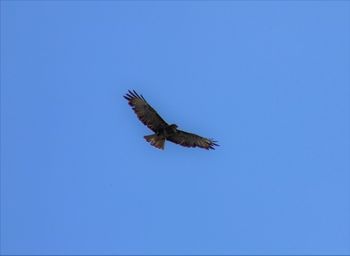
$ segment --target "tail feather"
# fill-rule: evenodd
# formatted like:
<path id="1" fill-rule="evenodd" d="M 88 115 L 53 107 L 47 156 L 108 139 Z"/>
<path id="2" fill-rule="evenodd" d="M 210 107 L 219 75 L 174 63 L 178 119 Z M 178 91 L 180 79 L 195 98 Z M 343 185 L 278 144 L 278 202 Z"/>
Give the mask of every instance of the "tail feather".
<path id="1" fill-rule="evenodd" d="M 153 146 L 163 150 L 164 149 L 165 139 L 163 136 L 159 136 L 155 134 L 151 135 L 145 136 L 144 137 L 146 140 L 148 142 Z"/>

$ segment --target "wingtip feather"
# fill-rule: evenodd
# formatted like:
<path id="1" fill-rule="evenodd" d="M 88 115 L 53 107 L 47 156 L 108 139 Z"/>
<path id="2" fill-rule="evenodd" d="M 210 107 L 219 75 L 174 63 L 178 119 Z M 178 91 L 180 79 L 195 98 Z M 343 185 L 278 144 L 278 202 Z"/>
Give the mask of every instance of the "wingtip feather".
<path id="1" fill-rule="evenodd" d="M 127 91 L 126 95 L 123 96 L 125 99 L 129 101 L 133 99 L 133 98 L 137 98 L 142 100 L 146 102 L 147 102 L 144 97 L 140 94 L 139 94 L 134 90 L 128 90 L 128 93 Z"/>

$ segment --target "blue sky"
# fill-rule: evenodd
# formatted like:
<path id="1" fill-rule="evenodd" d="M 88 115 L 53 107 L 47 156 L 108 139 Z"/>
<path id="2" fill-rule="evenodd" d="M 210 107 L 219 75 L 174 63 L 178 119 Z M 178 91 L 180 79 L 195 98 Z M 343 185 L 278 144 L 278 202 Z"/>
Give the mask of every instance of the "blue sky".
<path id="1" fill-rule="evenodd" d="M 346 1 L 169 1 L 165 2 L 155 1 L 1 1 L 1 254 L 331 254 L 350 254 L 350 3 Z M 170 123 L 176 123 L 181 129 L 217 139 L 221 146 L 215 151 L 184 148 L 168 142 L 163 152 L 144 142 L 143 136 L 151 133 L 136 117 L 122 97 L 129 89 L 136 89 Z"/>

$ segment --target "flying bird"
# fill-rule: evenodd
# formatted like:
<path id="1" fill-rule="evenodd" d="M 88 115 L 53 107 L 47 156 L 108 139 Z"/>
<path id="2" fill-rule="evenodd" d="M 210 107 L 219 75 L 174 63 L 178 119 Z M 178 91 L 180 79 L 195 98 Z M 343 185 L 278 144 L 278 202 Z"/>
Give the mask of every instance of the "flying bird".
<path id="1" fill-rule="evenodd" d="M 165 140 L 187 147 L 198 147 L 206 149 L 214 149 L 215 146 L 219 146 L 215 140 L 202 137 L 198 135 L 177 129 L 178 125 L 174 124 L 169 125 L 166 121 L 164 121 L 160 115 L 152 108 L 141 94 L 139 95 L 135 90 L 131 91 L 129 89 L 128 93 L 124 97 L 132 108 L 141 122 L 154 132 L 154 134 L 145 136 L 144 137 L 151 145 L 155 147 L 163 150 L 164 148 Z"/>

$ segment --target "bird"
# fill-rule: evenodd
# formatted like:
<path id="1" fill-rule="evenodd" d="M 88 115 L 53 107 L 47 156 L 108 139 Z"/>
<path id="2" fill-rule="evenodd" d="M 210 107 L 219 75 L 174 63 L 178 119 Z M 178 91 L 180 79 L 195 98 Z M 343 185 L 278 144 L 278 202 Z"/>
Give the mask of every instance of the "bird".
<path id="1" fill-rule="evenodd" d="M 199 136 L 200 135 L 179 130 L 177 124 L 168 124 L 154 109 L 146 100 L 142 95 L 143 94 L 139 94 L 134 90 L 128 90 L 128 92 L 123 96 L 136 114 L 139 120 L 151 130 L 155 133 L 153 134 L 144 136 L 144 139 L 148 142 L 153 146 L 159 149 L 164 150 L 165 141 L 167 140 L 176 144 L 186 147 L 197 147 L 202 148 L 207 150 L 211 149 L 215 149 L 216 146 L 219 146 L 215 140 Z"/>

